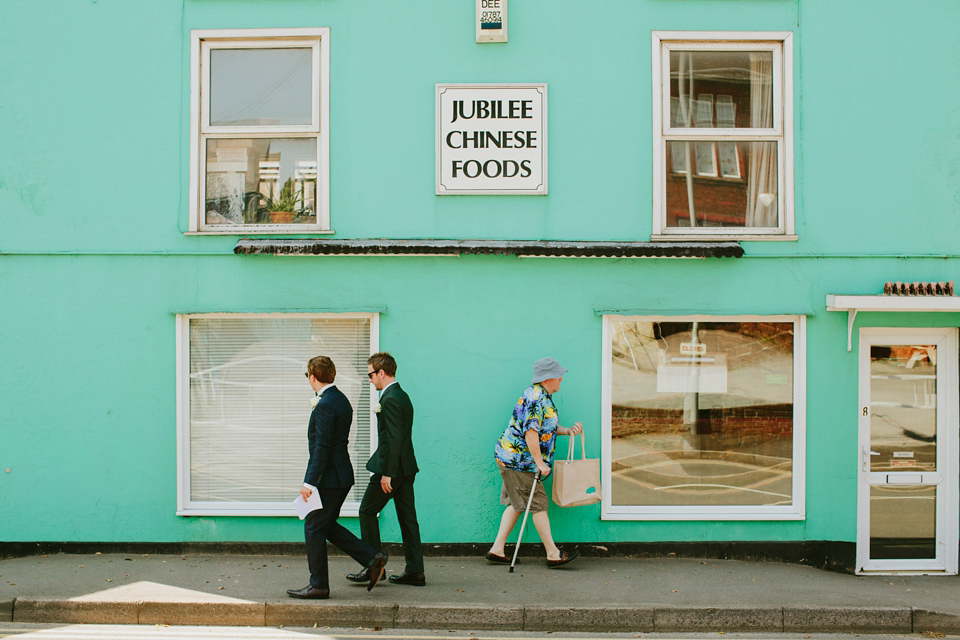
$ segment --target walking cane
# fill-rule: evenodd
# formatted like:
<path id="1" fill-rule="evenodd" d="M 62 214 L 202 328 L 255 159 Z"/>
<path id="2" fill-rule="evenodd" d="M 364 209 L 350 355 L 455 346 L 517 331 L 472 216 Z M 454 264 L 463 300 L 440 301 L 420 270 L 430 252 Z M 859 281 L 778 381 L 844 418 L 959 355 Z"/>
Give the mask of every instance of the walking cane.
<path id="1" fill-rule="evenodd" d="M 513 573 L 521 542 L 525 526 L 526 520 L 530 510 L 537 483 L 541 476 L 541 472 L 537 470 L 534 476 L 532 488 L 529 496 L 521 526 L 512 560 L 509 570 L 510 573 Z"/>

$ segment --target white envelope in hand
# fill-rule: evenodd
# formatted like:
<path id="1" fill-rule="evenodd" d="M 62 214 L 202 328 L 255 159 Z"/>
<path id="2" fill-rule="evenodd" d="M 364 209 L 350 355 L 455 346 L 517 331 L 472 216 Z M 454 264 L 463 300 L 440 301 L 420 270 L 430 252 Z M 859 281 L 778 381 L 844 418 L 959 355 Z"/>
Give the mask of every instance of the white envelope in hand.
<path id="1" fill-rule="evenodd" d="M 301 520 L 305 519 L 308 514 L 313 511 L 323 507 L 318 491 L 314 490 L 306 501 L 299 494 L 293 502 L 299 517 Z"/>

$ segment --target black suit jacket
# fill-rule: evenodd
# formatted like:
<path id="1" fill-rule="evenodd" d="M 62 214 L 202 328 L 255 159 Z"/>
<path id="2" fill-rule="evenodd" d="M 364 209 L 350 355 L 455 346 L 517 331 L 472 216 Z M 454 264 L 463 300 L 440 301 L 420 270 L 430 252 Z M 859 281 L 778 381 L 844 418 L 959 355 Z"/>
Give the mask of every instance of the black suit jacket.
<path id="1" fill-rule="evenodd" d="M 350 488 L 354 483 L 354 472 L 348 450 L 348 441 L 353 413 L 352 406 L 344 394 L 334 386 L 329 386 L 324 391 L 310 418 L 308 430 L 308 439 L 310 458 L 303 482 L 319 488 Z"/>
<path id="2" fill-rule="evenodd" d="M 413 406 L 406 392 L 401 389 L 399 383 L 394 383 L 383 392 L 379 402 L 381 409 L 377 414 L 378 448 L 365 466 L 371 472 L 390 477 L 412 476 L 419 471 L 416 462 L 412 440 L 412 431 L 414 412 Z"/>

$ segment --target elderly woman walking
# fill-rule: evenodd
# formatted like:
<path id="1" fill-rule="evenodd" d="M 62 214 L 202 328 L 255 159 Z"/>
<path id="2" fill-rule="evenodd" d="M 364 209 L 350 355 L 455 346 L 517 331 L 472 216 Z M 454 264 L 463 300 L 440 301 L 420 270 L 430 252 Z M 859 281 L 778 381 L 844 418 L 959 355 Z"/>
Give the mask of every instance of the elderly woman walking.
<path id="1" fill-rule="evenodd" d="M 551 396 L 559 390 L 565 370 L 554 358 L 543 358 L 534 362 L 534 373 L 531 386 L 525 390 L 514 408 L 509 424 L 497 443 L 495 453 L 496 463 L 502 479 L 501 504 L 505 505 L 497 537 L 486 556 L 487 561 L 498 564 L 511 564 L 505 553 L 505 544 L 520 515 L 525 511 L 537 471 L 544 480 L 551 472 L 556 436 L 582 433 L 582 424 L 578 421 L 570 428 L 559 425 L 558 414 Z M 534 525 L 545 548 L 548 568 L 560 567 L 574 560 L 580 553 L 575 550 L 570 553 L 559 549 L 553 541 L 547 511 L 548 499 L 542 483 L 538 481 L 530 508 Z"/>

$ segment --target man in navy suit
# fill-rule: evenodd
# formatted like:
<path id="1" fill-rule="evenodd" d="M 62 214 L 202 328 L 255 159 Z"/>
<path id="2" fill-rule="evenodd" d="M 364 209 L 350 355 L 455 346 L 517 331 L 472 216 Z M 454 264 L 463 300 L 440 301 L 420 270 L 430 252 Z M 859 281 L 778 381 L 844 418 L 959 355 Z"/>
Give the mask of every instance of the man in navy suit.
<path id="1" fill-rule="evenodd" d="M 337 522 L 341 507 L 354 482 L 354 472 L 348 452 L 348 441 L 353 413 L 349 400 L 334 384 L 336 373 L 335 365 L 329 357 L 317 356 L 309 361 L 306 375 L 317 399 L 308 426 L 309 461 L 300 494 L 306 500 L 317 490 L 323 507 L 308 513 L 304 523 L 310 581 L 308 586 L 298 590 L 287 590 L 288 595 L 295 598 L 324 599 L 329 598 L 329 587 L 326 540 L 331 542 L 366 568 L 370 577 L 367 589 L 371 590 L 383 575 L 387 556 L 378 552 Z"/>
<path id="2" fill-rule="evenodd" d="M 414 409 L 409 397 L 396 381 L 397 362 L 388 352 L 379 352 L 368 358 L 368 377 L 371 384 L 381 393 L 379 403 L 374 409 L 377 416 L 378 448 L 365 467 L 373 473 L 360 505 L 359 516 L 362 539 L 376 549 L 381 549 L 380 529 L 377 517 L 392 497 L 394 501 L 401 534 L 406 564 L 404 573 L 390 577 L 390 583 L 414 586 L 425 586 L 423 553 L 415 505 L 414 484 L 416 474 L 419 470 L 415 456 L 412 440 Z M 348 574 L 346 579 L 363 583 L 374 578 L 369 570 L 355 574 Z"/>

